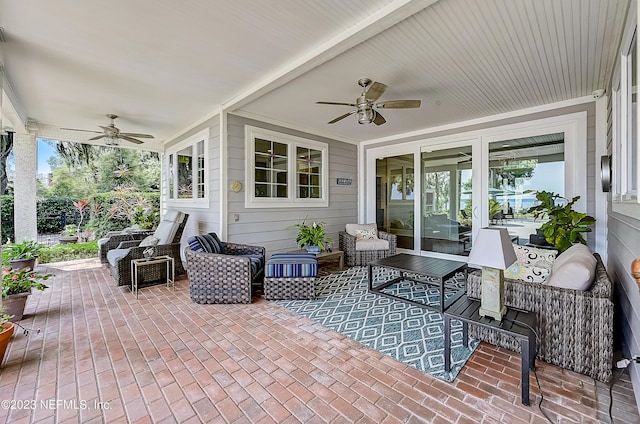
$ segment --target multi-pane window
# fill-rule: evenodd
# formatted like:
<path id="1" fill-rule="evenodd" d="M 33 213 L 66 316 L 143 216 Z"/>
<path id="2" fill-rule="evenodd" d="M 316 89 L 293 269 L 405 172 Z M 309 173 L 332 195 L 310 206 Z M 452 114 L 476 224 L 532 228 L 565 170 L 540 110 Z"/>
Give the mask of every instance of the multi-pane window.
<path id="1" fill-rule="evenodd" d="M 327 165 L 328 148 L 327 144 L 253 127 L 246 126 L 246 141 L 245 145 L 247 154 L 246 176 L 247 180 L 246 207 L 328 206 L 327 186 L 328 182 L 326 169 Z"/>
<path id="2" fill-rule="evenodd" d="M 297 197 L 301 199 L 306 198 L 320 198 L 322 193 L 322 151 L 305 147 L 297 147 L 296 157 L 297 165 Z"/>
<path id="3" fill-rule="evenodd" d="M 269 140 L 257 138 L 255 141 L 255 193 L 256 197 L 269 198 L 288 198 L 288 145 Z"/>
<path id="4" fill-rule="evenodd" d="M 205 207 L 207 206 L 207 169 L 206 171 L 209 131 L 205 130 L 185 140 L 172 148 L 168 149 L 166 169 L 167 169 L 168 202 L 183 203 L 188 202 Z"/>

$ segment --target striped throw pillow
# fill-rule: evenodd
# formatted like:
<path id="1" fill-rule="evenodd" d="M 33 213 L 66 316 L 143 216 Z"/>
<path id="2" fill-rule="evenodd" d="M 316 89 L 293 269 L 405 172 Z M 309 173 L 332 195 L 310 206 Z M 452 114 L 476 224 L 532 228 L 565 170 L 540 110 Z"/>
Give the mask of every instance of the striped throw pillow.
<path id="1" fill-rule="evenodd" d="M 226 252 L 224 245 L 215 233 L 210 233 L 202 235 L 195 236 L 205 252 L 210 253 L 225 254 Z"/>

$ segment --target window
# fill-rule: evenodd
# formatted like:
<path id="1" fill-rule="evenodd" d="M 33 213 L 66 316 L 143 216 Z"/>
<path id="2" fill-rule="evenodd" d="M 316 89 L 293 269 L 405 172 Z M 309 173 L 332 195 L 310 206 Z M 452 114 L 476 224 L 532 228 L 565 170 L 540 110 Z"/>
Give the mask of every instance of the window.
<path id="1" fill-rule="evenodd" d="M 614 80 L 612 84 L 612 130 L 613 177 L 612 198 L 614 211 L 638 218 L 640 214 L 637 205 L 640 201 L 639 189 L 640 181 L 638 170 L 640 163 L 640 151 L 638 139 L 637 84 L 638 77 L 637 56 L 637 34 L 636 13 L 631 13 L 627 23 L 627 28 L 621 44 L 619 68 L 614 75 Z"/>
<path id="2" fill-rule="evenodd" d="M 194 135 L 167 150 L 167 167 L 168 203 L 181 205 L 188 204 L 199 207 L 208 207 L 207 184 L 207 176 L 208 172 L 206 168 L 209 133 L 208 129 Z"/>
<path id="3" fill-rule="evenodd" d="M 322 143 L 255 127 L 247 126 L 245 144 L 247 154 L 246 175 L 247 187 L 245 201 L 247 207 L 289 207 L 328 206 L 328 174 L 327 169 L 328 147 L 327 143 Z"/>

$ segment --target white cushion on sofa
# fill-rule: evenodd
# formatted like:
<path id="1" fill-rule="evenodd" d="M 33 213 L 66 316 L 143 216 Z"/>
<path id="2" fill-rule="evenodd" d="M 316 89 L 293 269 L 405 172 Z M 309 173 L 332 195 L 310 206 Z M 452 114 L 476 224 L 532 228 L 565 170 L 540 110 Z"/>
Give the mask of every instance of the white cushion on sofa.
<path id="1" fill-rule="evenodd" d="M 589 248 L 585 245 L 581 244 L 575 244 L 556 258 L 550 275 L 547 279 L 546 284 L 557 287 L 578 290 L 589 290 L 595 276 L 596 260 Z"/>
<path id="2" fill-rule="evenodd" d="M 389 241 L 382 239 L 362 239 L 356 241 L 356 251 L 366 251 L 385 250 L 389 250 Z"/>
<path id="3" fill-rule="evenodd" d="M 375 223 L 371 223 L 369 224 L 346 224 L 345 229 L 346 232 L 350 235 L 354 237 L 357 237 L 357 231 L 368 230 L 370 231 L 373 230 L 377 236 L 377 224 Z"/>

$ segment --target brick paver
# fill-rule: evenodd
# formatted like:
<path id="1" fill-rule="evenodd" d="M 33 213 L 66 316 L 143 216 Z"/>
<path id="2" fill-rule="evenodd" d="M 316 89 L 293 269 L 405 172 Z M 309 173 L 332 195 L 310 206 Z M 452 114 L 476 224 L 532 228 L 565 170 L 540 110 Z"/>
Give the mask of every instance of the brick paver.
<path id="1" fill-rule="evenodd" d="M 285 422 L 373 422 L 377 423 L 420 422 L 446 423 L 499 422 L 546 423 L 537 404 L 541 396 L 532 373 L 531 407 L 520 404 L 519 354 L 482 343 L 453 383 L 447 383 L 406 366 L 322 326 L 260 298 L 249 305 L 197 305 L 189 299 L 187 279 L 178 280 L 175 292 L 161 286 L 142 289 L 138 301 L 127 288 L 115 286 L 107 270 L 94 260 L 81 264 L 53 264 L 46 267 L 57 276 L 49 281 L 50 289 L 30 295 L 22 325 L 28 328 L 42 328 L 40 334 L 17 331 L 0 372 L 0 422 L 63 422 L 67 423 L 150 422 L 276 423 Z M 587 377 L 537 361 L 537 372 L 545 399 L 542 407 L 553 422 L 608 422 L 608 387 Z M 624 374 L 614 389 L 614 416 L 616 424 L 640 422 L 628 374 Z"/>

